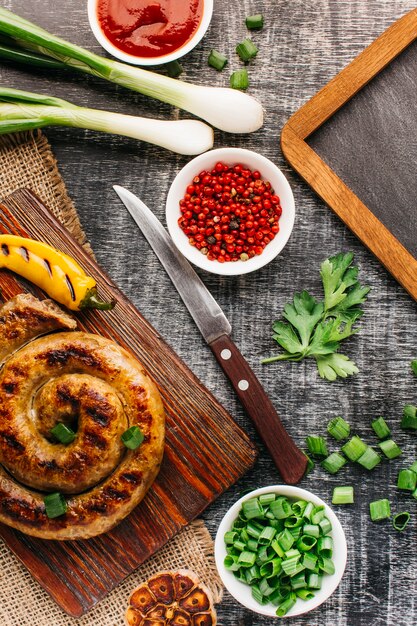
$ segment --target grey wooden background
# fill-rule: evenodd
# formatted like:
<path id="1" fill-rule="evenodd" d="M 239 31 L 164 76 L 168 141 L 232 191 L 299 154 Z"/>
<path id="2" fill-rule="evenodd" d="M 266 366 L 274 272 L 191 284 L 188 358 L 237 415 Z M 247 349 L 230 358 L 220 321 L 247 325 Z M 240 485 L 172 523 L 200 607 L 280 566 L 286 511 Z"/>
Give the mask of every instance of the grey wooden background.
<path id="1" fill-rule="evenodd" d="M 205 66 L 211 46 L 228 54 L 231 70 L 239 66 L 233 50 L 237 41 L 245 37 L 244 16 L 263 11 L 266 25 L 264 31 L 253 35 L 261 51 L 250 70 L 252 94 L 262 100 L 266 115 L 264 128 L 252 136 L 232 136 L 216 132 L 216 147 L 233 145 L 251 148 L 274 160 L 284 170 L 294 190 L 297 212 L 294 234 L 281 256 L 260 272 L 235 279 L 202 274 L 203 279 L 231 321 L 234 339 L 260 378 L 294 438 L 302 445 L 306 433 L 322 433 L 328 420 L 339 413 L 349 420 L 359 434 L 373 442 L 369 419 L 383 414 L 394 427 L 394 437 L 404 449 L 403 460 L 381 465 L 370 475 L 354 466 L 343 469 L 339 477 L 330 477 L 317 468 L 302 484 L 329 502 L 335 484 L 355 484 L 355 506 L 337 508 L 349 545 L 348 569 L 333 597 L 314 613 L 288 621 L 295 626 L 413 626 L 417 625 L 416 578 L 416 502 L 395 492 L 397 470 L 417 457 L 415 438 L 399 430 L 399 420 L 404 403 L 417 401 L 416 383 L 408 364 L 416 355 L 416 305 L 345 227 L 286 165 L 279 148 L 280 131 L 287 118 L 392 22 L 414 7 L 413 0 L 216 0 L 213 21 L 205 40 L 184 60 L 185 80 L 226 85 L 229 71 L 219 74 Z M 164 202 L 171 179 L 187 159 L 134 141 L 75 130 L 51 129 L 46 133 L 58 158 L 60 168 L 100 263 L 198 376 L 250 434 L 257 439 L 234 394 L 147 243 L 136 230 L 110 187 L 117 182 L 137 193 L 164 221 Z M 361 373 L 351 380 L 329 383 L 318 379 L 314 363 L 259 365 L 260 358 L 275 351 L 269 326 L 295 291 L 307 288 L 320 295 L 319 264 L 324 258 L 343 250 L 354 250 L 363 282 L 373 285 L 360 334 L 348 342 L 344 350 L 357 361 Z M 2 66 L 0 72 L 1 81 L 15 87 L 51 94 L 91 106 L 174 119 L 179 113 L 171 108 L 94 78 L 69 74 L 50 75 Z M 58 3 L 50 0 L 3 0 L 2 5 L 69 39 L 101 53 L 88 27 L 85 0 Z M 261 446 L 257 467 L 206 511 L 205 518 L 213 536 L 223 514 L 243 490 L 281 482 L 276 470 Z M 412 511 L 412 524 L 402 536 L 387 524 L 373 525 L 368 518 L 368 501 L 389 496 L 395 509 Z M 218 616 L 222 626 L 261 626 L 271 621 L 244 610 L 226 594 Z"/>

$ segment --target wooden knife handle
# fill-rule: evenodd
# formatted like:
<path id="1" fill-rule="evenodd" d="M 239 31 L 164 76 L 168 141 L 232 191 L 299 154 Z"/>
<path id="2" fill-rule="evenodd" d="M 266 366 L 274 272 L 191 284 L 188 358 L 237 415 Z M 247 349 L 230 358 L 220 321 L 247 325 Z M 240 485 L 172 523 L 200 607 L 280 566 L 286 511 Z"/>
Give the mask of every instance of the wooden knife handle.
<path id="1" fill-rule="evenodd" d="M 209 345 L 225 373 L 230 380 L 244 408 L 254 423 L 259 434 L 286 483 L 295 484 L 299 482 L 304 475 L 307 465 L 307 457 L 295 444 L 286 431 L 275 409 L 256 376 L 243 356 L 228 335 L 223 335 L 209 344 Z"/>

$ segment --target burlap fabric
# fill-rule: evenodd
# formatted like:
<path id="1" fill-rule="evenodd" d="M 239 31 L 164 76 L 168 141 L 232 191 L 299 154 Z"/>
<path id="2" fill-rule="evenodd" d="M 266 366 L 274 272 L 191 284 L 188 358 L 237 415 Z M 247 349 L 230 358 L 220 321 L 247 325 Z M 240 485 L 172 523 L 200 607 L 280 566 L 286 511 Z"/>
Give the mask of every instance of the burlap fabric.
<path id="1" fill-rule="evenodd" d="M 118 626 L 124 624 L 123 616 L 131 590 L 151 575 L 162 570 L 186 567 L 196 572 L 204 583 L 211 589 L 215 602 L 220 602 L 222 595 L 222 587 L 215 568 L 213 552 L 213 542 L 203 522 L 197 519 L 126 580 L 91 611 L 81 619 L 74 619 L 67 616 L 31 576 L 27 570 L 0 539 L 0 626 L 72 626 Z M 89 247 L 75 208 L 68 195 L 50 147 L 45 137 L 41 132 L 0 137 L 0 197 L 4 197 L 20 187 L 26 187 L 35 192 L 83 246 Z"/>

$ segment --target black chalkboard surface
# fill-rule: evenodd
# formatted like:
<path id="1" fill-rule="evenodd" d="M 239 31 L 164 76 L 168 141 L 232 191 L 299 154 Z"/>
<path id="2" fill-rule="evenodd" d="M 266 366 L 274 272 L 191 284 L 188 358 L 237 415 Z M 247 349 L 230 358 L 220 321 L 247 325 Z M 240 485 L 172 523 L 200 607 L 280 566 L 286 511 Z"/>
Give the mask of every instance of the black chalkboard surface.
<path id="1" fill-rule="evenodd" d="M 417 42 L 414 42 L 320 128 L 307 139 L 308 143 L 361 200 L 394 235 L 413 256 L 417 259 Z"/>
<path id="2" fill-rule="evenodd" d="M 281 146 L 286 159 L 373 253 L 413 297 L 417 298 L 417 8 L 395 23 L 298 111 L 284 126 L 281 137 Z"/>

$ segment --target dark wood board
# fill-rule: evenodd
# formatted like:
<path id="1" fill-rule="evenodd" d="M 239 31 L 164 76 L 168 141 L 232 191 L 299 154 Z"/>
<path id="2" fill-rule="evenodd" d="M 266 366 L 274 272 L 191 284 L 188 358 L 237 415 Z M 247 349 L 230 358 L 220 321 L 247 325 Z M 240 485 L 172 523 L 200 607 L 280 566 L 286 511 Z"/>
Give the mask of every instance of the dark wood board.
<path id="1" fill-rule="evenodd" d="M 417 227 L 415 162 L 417 157 L 417 142 L 415 138 L 417 72 L 416 68 L 417 48 L 417 8 L 396 22 L 289 119 L 282 131 L 281 144 L 284 155 L 291 165 L 377 257 L 413 298 L 417 300 L 417 248 L 414 234 Z"/>
<path id="2" fill-rule="evenodd" d="M 103 297 L 118 299 L 114 311 L 102 313 L 95 311 L 78 315 L 80 329 L 109 337 L 133 353 L 143 364 L 160 389 L 167 415 L 167 440 L 163 464 L 158 478 L 145 498 L 130 516 L 109 533 L 87 541 L 67 542 L 44 541 L 24 535 L 5 526 L 0 526 L 0 535 L 37 580 L 70 616 L 81 616 L 194 518 L 253 465 L 256 457 L 254 446 L 230 416 L 87 254 L 28 190 L 19 190 L 6 199 L 0 207 L 0 230 L 40 239 L 76 258 L 86 271 L 96 279 Z M 4 300 L 30 288 L 37 296 L 42 294 L 6 271 L 0 273 L 0 289 Z"/>

